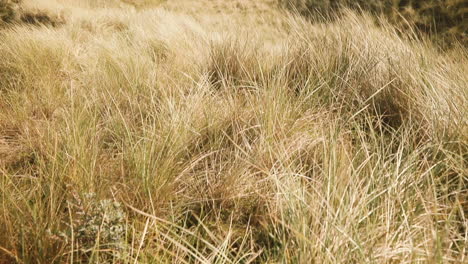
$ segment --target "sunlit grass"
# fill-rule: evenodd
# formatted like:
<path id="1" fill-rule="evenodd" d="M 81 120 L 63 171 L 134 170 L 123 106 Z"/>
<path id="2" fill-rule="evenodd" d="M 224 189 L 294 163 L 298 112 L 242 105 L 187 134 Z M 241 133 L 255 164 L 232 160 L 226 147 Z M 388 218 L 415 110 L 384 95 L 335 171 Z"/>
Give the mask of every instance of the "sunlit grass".
<path id="1" fill-rule="evenodd" d="M 160 8 L 133 10 L 103 1 L 99 7 L 90 5 L 87 1 L 43 0 L 38 8 L 47 14 L 67 14 L 63 24 L 11 24 L 0 31 L 0 263 L 463 263 L 467 261 L 467 121 L 468 73 L 466 49 L 460 46 L 443 53 L 427 41 L 400 34 L 389 24 L 375 25 L 370 17 L 349 12 L 334 22 L 314 24 L 298 16 L 283 13 L 280 26 L 268 30 L 245 23 L 209 28 L 213 24 Z M 219 33 L 218 28 L 231 28 Z"/>

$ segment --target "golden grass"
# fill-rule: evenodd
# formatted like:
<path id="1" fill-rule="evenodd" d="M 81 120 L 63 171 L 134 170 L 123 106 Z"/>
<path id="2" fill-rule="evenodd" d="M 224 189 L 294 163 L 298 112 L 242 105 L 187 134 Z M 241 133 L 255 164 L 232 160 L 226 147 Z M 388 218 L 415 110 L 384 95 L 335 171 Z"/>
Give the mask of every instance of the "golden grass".
<path id="1" fill-rule="evenodd" d="M 360 12 L 369 12 L 378 16 L 382 16 L 404 31 L 412 30 L 417 33 L 427 33 L 437 45 L 446 46 L 454 45 L 453 42 L 467 46 L 468 44 L 468 23 L 466 18 L 468 14 L 468 3 L 463 0 L 278 0 L 280 5 L 294 10 L 306 16 L 315 19 L 326 20 L 333 19 L 340 11 L 343 7 L 347 8 L 351 8 Z"/>
<path id="2" fill-rule="evenodd" d="M 0 30 L 0 247 L 0 263 L 463 263 L 467 261 L 467 232 L 468 56 L 465 48 L 458 47 L 443 53 L 427 41 L 399 35 L 391 25 L 375 26 L 371 18 L 348 12 L 336 22 L 315 24 L 271 7 L 263 13 L 233 11 L 227 15 L 237 19 L 229 21 L 219 18 L 216 11 L 204 10 L 205 19 L 173 7 L 175 3 L 160 3 L 157 7 L 133 8 L 108 0 L 99 2 L 60 0 L 45 0 L 22 7 L 65 17 L 65 22 L 57 26 L 17 23 Z M 262 2 L 256 8 L 265 9 L 271 1 Z M 258 5 L 251 1 L 240 1 L 244 5 Z"/>

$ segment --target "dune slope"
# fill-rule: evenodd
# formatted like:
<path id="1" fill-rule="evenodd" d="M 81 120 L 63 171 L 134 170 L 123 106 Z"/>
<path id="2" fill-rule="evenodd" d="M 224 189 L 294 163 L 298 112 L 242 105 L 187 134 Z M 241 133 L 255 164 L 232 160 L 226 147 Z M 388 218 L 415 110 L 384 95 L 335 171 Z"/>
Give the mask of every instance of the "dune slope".
<path id="1" fill-rule="evenodd" d="M 467 261 L 468 53 L 462 45 L 443 52 L 428 41 L 400 34 L 391 24 L 375 25 L 373 18 L 348 11 L 337 21 L 315 23 L 281 9 L 274 0 L 195 1 L 119 0 L 25 0 L 20 4 L 0 2 L 15 12 L 0 28 L 0 263 L 463 263 Z"/>

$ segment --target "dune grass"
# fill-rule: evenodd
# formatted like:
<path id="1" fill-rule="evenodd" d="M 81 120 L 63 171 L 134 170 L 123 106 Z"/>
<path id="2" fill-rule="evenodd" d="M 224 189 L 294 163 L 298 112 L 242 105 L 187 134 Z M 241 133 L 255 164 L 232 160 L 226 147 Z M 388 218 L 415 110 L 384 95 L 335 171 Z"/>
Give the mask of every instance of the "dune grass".
<path id="1" fill-rule="evenodd" d="M 159 2 L 156 8 L 131 8 L 106 0 L 98 6 L 87 1 L 43 0 L 37 10 L 66 17 L 61 24 L 13 23 L 0 31 L 0 263 L 465 263 L 468 259 L 467 253 L 468 53 L 462 45 L 441 53 L 430 41 L 401 34 L 390 24 L 375 25 L 372 18 L 349 11 L 336 21 L 316 24 L 300 17 L 274 10 L 277 21 L 265 21 L 261 16 L 238 10 L 236 23 L 217 25 L 172 10 Z M 244 6 L 256 3 L 242 0 Z"/>
<path id="2" fill-rule="evenodd" d="M 468 38 L 467 34 L 468 30 L 468 2 L 463 0 L 278 0 L 282 7 L 286 7 L 315 20 L 327 20 L 332 19 L 338 15 L 343 8 L 350 8 L 359 12 L 370 12 L 378 17 L 382 17 L 391 22 L 401 30 L 407 31 L 412 30 L 416 33 L 426 33 L 437 44 L 443 47 L 452 45 L 456 42 L 466 46 L 468 45 Z"/>

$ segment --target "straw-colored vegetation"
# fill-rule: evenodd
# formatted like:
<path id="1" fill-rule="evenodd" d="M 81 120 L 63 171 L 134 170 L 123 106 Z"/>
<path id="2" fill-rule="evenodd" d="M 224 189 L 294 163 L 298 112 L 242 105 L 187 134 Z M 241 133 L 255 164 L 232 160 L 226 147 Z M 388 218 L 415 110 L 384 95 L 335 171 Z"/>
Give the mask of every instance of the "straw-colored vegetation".
<path id="1" fill-rule="evenodd" d="M 379 17 L 383 16 L 385 20 L 391 21 L 397 27 L 404 30 L 414 30 L 413 34 L 419 32 L 429 34 L 436 42 L 445 46 L 453 44 L 454 41 L 461 42 L 464 46 L 468 45 L 468 1 L 464 0 L 278 0 L 282 6 L 287 7 L 309 17 L 329 19 L 336 16 L 343 8 L 350 8 L 360 12 L 369 12 Z"/>
<path id="2" fill-rule="evenodd" d="M 0 263 L 467 263 L 468 107 L 468 52 L 462 44 L 441 52 L 431 41 L 406 35 L 384 21 L 376 25 L 372 16 L 345 11 L 334 21 L 316 23 L 281 8 L 275 0 L 154 1 L 82 0 L 24 0 L 20 6 L 8 0 L 0 0 L 1 27 L 0 32 Z"/>

